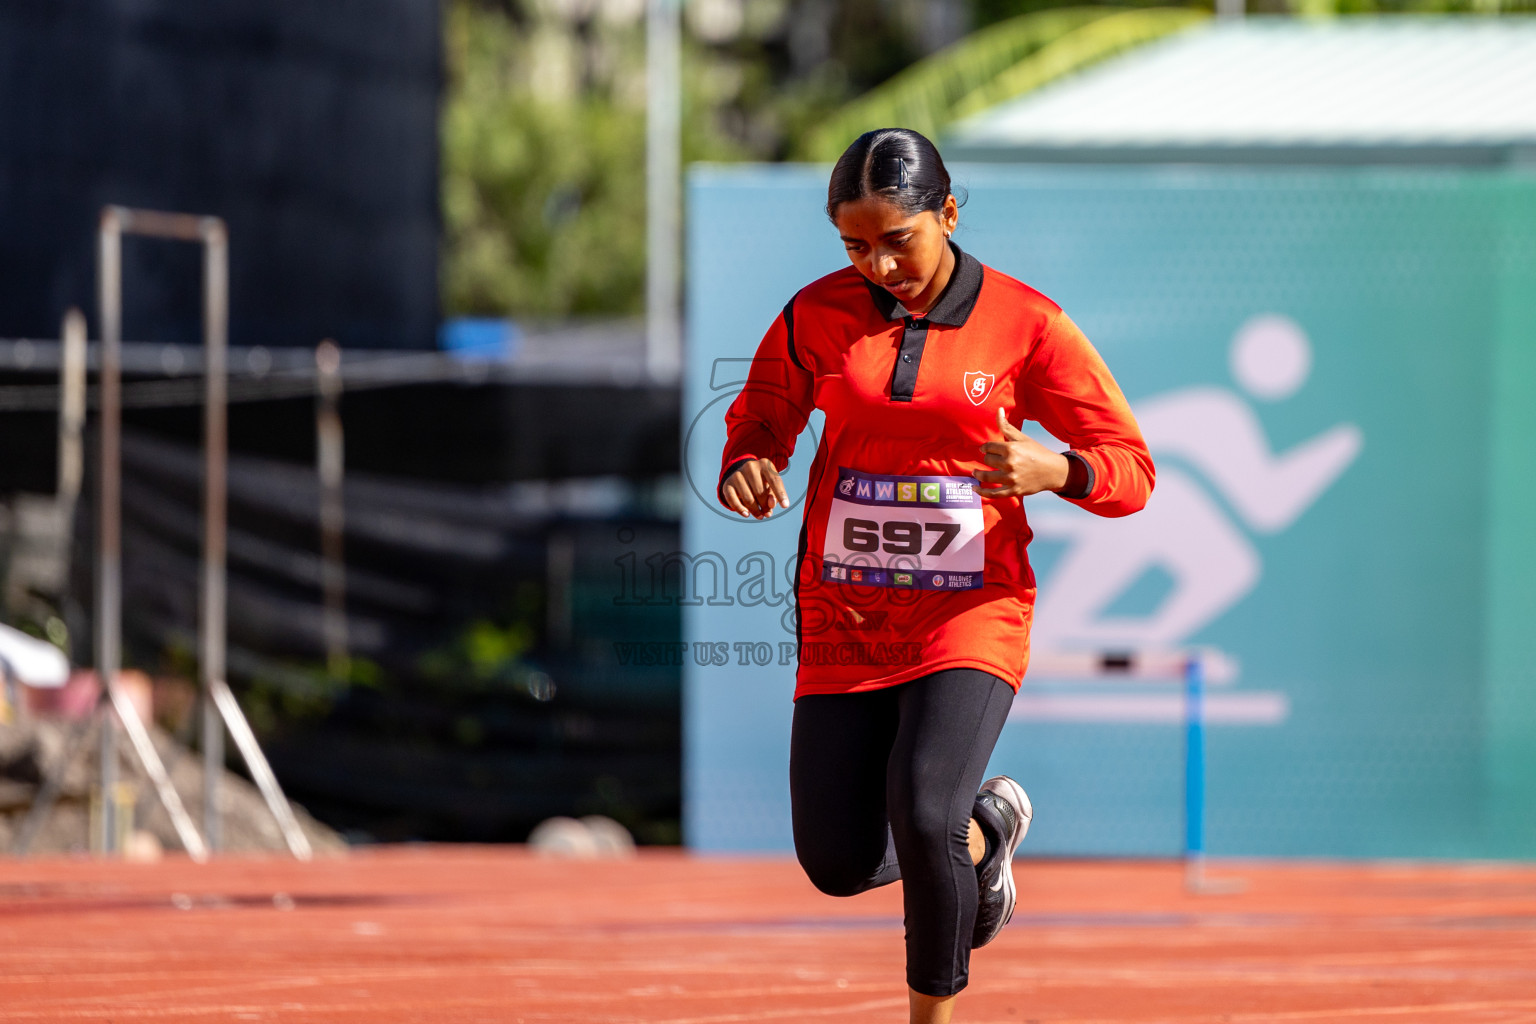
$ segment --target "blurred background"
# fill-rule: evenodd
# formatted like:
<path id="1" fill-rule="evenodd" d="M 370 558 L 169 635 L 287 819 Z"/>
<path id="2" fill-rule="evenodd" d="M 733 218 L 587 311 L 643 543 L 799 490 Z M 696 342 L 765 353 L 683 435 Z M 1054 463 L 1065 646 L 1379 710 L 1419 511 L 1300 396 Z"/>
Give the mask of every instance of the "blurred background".
<path id="1" fill-rule="evenodd" d="M 642 844 L 785 848 L 781 758 L 793 668 L 779 666 L 784 580 L 757 604 L 697 589 L 700 553 L 725 576 L 755 550 L 784 560 L 794 536 L 723 534 L 709 507 L 724 396 L 783 299 L 843 258 L 819 211 L 827 164 L 862 130 L 900 124 L 934 136 L 973 197 L 960 243 L 1061 300 L 1102 348 L 1134 401 L 1232 370 L 1249 394 L 1290 395 L 1316 363 L 1322 406 L 1267 422 L 1277 453 L 1342 423 L 1299 503 L 1271 491 L 1219 500 L 1261 534 L 1286 527 L 1388 431 L 1326 399 L 1351 381 L 1445 443 L 1504 444 L 1502 468 L 1529 466 L 1536 428 L 1495 385 L 1531 370 L 1531 170 L 1536 163 L 1536 5 L 1527 0 L 1218 0 L 1220 5 L 1058 4 L 1036 0 L 226 0 L 7 0 L 0 16 L 0 621 L 67 654 L 73 669 L 64 685 L 10 687 L 0 754 L 0 844 L 11 844 L 51 774 L 64 779 L 54 820 L 33 849 L 88 849 L 94 794 L 89 760 L 63 754 L 94 706 L 95 404 L 89 408 L 77 496 L 60 425 L 65 313 L 78 307 L 97 359 L 97 221 L 104 204 L 218 215 L 230 232 L 228 678 L 282 786 L 319 842 L 522 841 L 547 817 L 604 815 Z M 1452 483 L 1477 496 L 1464 559 L 1446 555 L 1431 583 L 1470 616 L 1414 714 L 1376 761 L 1300 783 L 1330 798 L 1340 827 L 1298 841 L 1252 821 L 1227 837 L 1231 852 L 1536 854 L 1528 807 L 1536 715 L 1520 620 L 1532 603 L 1518 486 L 1480 466 Z M 202 466 L 202 287 L 197 246 L 130 237 L 123 246 L 123 675 L 180 787 L 198 790 L 197 608 Z M 1043 635 L 1064 650 L 1222 644 L 1258 699 L 1232 705 L 1233 724 L 1271 726 L 1259 758 L 1229 762 L 1270 781 L 1276 809 L 1296 806 L 1288 767 L 1370 732 L 1391 684 L 1347 710 L 1306 703 L 1320 675 L 1278 641 L 1240 651 L 1264 592 L 1255 575 L 1175 626 L 1106 633 L 1061 611 Z M 1020 704 L 1020 722 L 1069 723 L 1048 735 L 1101 765 L 1178 764 L 1164 710 L 1129 711 L 1118 693 L 1045 690 Z M 1106 779 L 1060 796 L 1092 812 L 1044 843 L 1059 852 L 1161 852 L 1179 807 Z M 1405 329 L 1451 325 L 1458 309 L 1479 325 L 1457 343 L 1478 362 L 1455 407 L 1505 409 L 1496 425 L 1436 420 L 1432 346 L 1372 378 Z M 1414 845 L 1407 792 L 1390 776 L 1433 749 L 1449 808 L 1472 796 L 1486 845 Z M 1370 518 L 1340 514 L 1311 539 L 1335 556 L 1322 572 L 1367 579 L 1420 554 L 1411 524 L 1374 560 L 1348 561 Z M 1370 630 L 1396 612 L 1383 604 L 1363 616 L 1340 686 L 1412 637 Z M 1425 297 L 1445 316 L 1361 331 L 1324 322 Z M 1130 572 L 1115 615 L 1153 620 L 1177 586 Z M 229 783 L 250 816 L 227 844 L 278 847 L 234 753 Z M 1390 268 L 1430 251 L 1407 278 L 1357 277 L 1351 294 L 1322 296 L 1344 266 Z M 1217 246 L 1191 224 L 1247 226 L 1292 248 L 1277 262 L 1248 236 Z M 177 838 L 143 779 L 127 801 L 159 845 Z M 1129 340 L 1209 341 L 1185 374 Z M 326 396 L 318 344 L 339 345 L 338 399 Z M 343 494 L 342 546 L 327 543 L 326 493 Z M 344 451 L 344 483 L 323 472 L 328 429 Z M 1389 838 L 1352 843 L 1347 822 L 1363 802 L 1376 809 L 1355 824 Z M 1082 532 L 1043 513 L 1041 536 L 1066 544 Z M 1481 259 L 1482 289 L 1446 276 Z M 731 646 L 764 641 L 771 665 Z M 1369 509 L 1367 487 L 1335 500 Z M 1326 377 L 1331 352 L 1355 370 Z"/>

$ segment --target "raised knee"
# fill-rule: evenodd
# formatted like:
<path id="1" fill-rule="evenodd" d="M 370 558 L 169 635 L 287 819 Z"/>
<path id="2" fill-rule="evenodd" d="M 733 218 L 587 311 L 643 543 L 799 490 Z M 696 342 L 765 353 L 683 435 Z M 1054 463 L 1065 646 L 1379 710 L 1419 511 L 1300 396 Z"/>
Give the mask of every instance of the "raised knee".
<path id="1" fill-rule="evenodd" d="M 860 880 L 841 878 L 813 880 L 813 883 L 819 891 L 827 895 L 838 897 L 850 897 L 864 892 L 865 888 Z"/>
<path id="2" fill-rule="evenodd" d="M 803 858 L 800 862 L 810 882 L 821 892 L 827 895 L 845 897 L 855 895 L 867 889 L 867 879 L 859 876 L 840 865 L 807 863 Z"/>

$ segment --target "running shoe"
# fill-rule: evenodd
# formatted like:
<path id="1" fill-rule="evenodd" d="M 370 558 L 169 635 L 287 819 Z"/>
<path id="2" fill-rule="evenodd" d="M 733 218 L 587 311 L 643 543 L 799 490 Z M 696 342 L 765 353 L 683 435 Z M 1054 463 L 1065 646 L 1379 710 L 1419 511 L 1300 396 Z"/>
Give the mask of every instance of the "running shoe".
<path id="1" fill-rule="evenodd" d="M 1011 866 L 1012 855 L 1024 837 L 1032 819 L 1032 806 L 1026 794 L 1016 781 L 1004 774 L 984 781 L 975 799 L 972 815 L 981 827 L 987 842 L 987 852 L 976 866 L 979 889 L 979 905 L 971 944 L 973 949 L 986 945 L 997 936 L 1010 919 L 1016 905 L 1016 891 Z"/>

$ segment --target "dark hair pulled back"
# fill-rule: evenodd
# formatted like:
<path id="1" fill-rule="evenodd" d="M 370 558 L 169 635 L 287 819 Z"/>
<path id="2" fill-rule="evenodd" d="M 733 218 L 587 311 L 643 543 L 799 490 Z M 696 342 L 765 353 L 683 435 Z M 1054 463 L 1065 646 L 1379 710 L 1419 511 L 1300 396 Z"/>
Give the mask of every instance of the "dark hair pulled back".
<path id="1" fill-rule="evenodd" d="M 888 128 L 867 132 L 857 138 L 839 158 L 831 174 L 828 190 L 827 215 L 835 220 L 837 208 L 843 203 L 877 195 L 910 216 L 922 211 L 940 211 L 951 192 L 951 179 L 935 146 L 923 135 L 910 129 Z"/>

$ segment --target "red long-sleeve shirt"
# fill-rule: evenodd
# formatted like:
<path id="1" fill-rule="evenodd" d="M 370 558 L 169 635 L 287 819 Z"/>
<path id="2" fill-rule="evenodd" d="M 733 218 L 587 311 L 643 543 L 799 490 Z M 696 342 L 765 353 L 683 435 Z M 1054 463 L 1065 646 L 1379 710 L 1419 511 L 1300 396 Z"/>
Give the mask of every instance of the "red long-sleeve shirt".
<path id="1" fill-rule="evenodd" d="M 772 324 L 757 349 L 747 384 L 726 412 L 727 436 L 720 480 L 745 459 L 766 457 L 783 472 L 813 407 L 825 410 L 825 430 L 811 469 L 798 555 L 799 665 L 794 696 L 879 689 L 945 668 L 974 667 L 1002 677 L 1017 691 L 1026 668 L 1036 583 L 1025 551 L 1032 536 L 1021 498 L 981 498 L 970 489 L 972 469 L 988 469 L 978 448 L 997 437 L 996 410 L 1001 407 L 1012 424 L 1033 419 L 1070 445 L 1076 468 L 1063 497 L 1100 516 L 1122 516 L 1142 509 L 1154 485 L 1154 467 L 1131 410 L 1100 356 L 1075 324 L 1050 299 L 955 248 L 956 266 L 946 290 L 924 318 L 910 317 L 895 298 L 849 266 L 800 290 Z"/>

